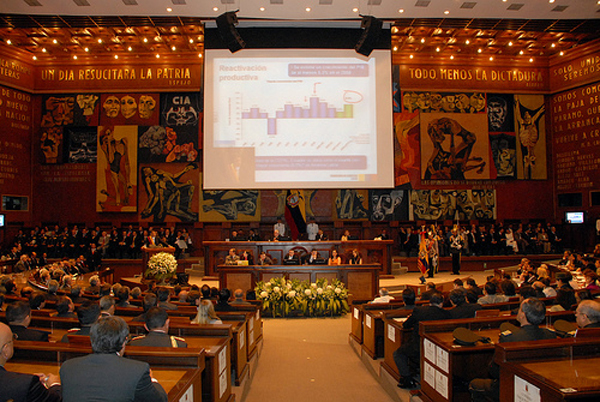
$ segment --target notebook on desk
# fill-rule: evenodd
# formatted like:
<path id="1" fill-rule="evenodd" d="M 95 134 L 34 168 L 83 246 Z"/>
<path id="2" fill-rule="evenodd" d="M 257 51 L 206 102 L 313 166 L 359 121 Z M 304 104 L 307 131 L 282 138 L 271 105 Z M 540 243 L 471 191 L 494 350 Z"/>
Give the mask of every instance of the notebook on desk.
<path id="1" fill-rule="evenodd" d="M 237 263 L 237 265 L 247 266 L 249 265 L 249 261 L 247 260 L 238 260 Z"/>

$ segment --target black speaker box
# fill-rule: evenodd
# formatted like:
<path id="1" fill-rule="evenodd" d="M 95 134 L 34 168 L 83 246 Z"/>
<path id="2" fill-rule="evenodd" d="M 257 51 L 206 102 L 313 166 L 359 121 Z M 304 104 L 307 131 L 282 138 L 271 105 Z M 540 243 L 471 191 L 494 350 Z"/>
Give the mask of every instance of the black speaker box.
<path id="1" fill-rule="evenodd" d="M 246 43 L 241 37 L 235 27 L 238 23 L 237 18 L 235 12 L 226 12 L 217 17 L 216 22 L 219 33 L 222 39 L 229 50 L 233 53 L 242 49 L 246 47 Z"/>
<path id="2" fill-rule="evenodd" d="M 364 16 L 361 23 L 361 26 L 364 30 L 361 36 L 355 46 L 356 52 L 365 56 L 369 56 L 377 44 L 380 35 L 382 30 L 383 25 L 382 21 L 374 17 L 370 16 Z"/>

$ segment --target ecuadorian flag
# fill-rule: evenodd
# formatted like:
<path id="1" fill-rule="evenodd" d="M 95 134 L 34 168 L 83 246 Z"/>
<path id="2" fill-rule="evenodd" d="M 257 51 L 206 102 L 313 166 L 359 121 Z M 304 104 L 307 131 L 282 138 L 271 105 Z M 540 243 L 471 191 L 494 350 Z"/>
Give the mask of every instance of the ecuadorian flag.
<path id="1" fill-rule="evenodd" d="M 427 242 L 426 237 L 426 232 L 422 232 L 420 240 L 419 253 L 417 263 L 419 269 L 422 275 L 424 276 L 429 268 L 429 263 L 427 247 L 426 242 Z"/>
<path id="2" fill-rule="evenodd" d="M 305 198 L 302 190 L 288 190 L 286 200 L 285 218 L 290 230 L 292 239 L 298 239 L 299 234 L 306 233 L 306 217 Z"/>

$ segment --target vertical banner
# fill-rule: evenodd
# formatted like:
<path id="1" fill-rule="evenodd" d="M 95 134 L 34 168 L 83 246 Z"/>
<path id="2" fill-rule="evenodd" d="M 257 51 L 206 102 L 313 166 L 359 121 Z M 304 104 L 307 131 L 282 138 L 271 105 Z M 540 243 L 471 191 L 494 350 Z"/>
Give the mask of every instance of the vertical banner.
<path id="1" fill-rule="evenodd" d="M 518 178 L 529 180 L 533 179 L 542 180 L 547 179 L 546 152 L 545 113 L 544 95 L 515 95 L 515 104 L 514 109 L 517 132 L 517 137 L 519 144 L 517 150 Z"/>
<path id="2" fill-rule="evenodd" d="M 299 234 L 305 234 L 307 225 L 306 220 L 306 204 L 303 190 L 287 190 L 286 203 L 285 218 L 290 230 L 292 239 L 298 239 Z"/>
<path id="3" fill-rule="evenodd" d="M 138 126 L 98 126 L 98 145 L 99 151 L 97 161 L 97 177 L 96 208 L 97 212 L 136 212 L 137 208 L 137 148 Z"/>

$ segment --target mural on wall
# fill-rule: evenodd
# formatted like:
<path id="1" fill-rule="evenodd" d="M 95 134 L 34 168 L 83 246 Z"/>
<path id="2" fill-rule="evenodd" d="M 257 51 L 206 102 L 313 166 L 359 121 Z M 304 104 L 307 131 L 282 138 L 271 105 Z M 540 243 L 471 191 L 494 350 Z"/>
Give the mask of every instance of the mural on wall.
<path id="1" fill-rule="evenodd" d="M 544 95 L 515 95 L 515 100 L 514 109 L 516 125 L 516 131 L 519 144 L 517 151 L 518 168 L 517 173 L 519 179 L 538 179 L 542 180 L 547 178 L 546 159 L 545 110 L 544 99 Z"/>
<path id="2" fill-rule="evenodd" d="M 66 140 L 67 152 L 67 159 L 68 163 L 96 163 L 97 159 L 97 127 L 68 127 L 64 129 Z"/>
<path id="3" fill-rule="evenodd" d="M 175 221 L 190 222 L 198 221 L 198 203 L 200 187 L 199 166 L 195 163 L 184 164 L 176 163 L 164 163 L 160 164 L 140 164 L 139 174 L 140 182 L 139 200 L 140 210 L 140 219 L 155 222 L 171 222 Z"/>
<path id="4" fill-rule="evenodd" d="M 98 148 L 102 151 L 98 152 L 97 167 L 96 199 L 97 203 L 96 212 L 136 212 L 137 208 L 137 140 L 138 126 L 98 126 Z"/>
<path id="5" fill-rule="evenodd" d="M 200 221 L 207 222 L 242 221 L 260 221 L 261 217 L 260 208 L 260 192 L 256 190 L 238 190 L 216 191 L 206 190 L 201 192 L 200 207 Z"/>
<path id="6" fill-rule="evenodd" d="M 133 94 L 102 94 L 101 99 L 102 109 L 100 113 L 100 125 L 136 125 L 150 126 L 159 124 L 158 102 L 159 98 L 159 94 L 155 93 L 151 94 Z"/>
<path id="7" fill-rule="evenodd" d="M 350 189 L 348 190 L 338 190 L 334 202 L 334 206 L 335 214 L 333 219 L 350 220 L 364 220 L 368 219 L 369 213 L 369 203 L 368 190 L 360 190 Z"/>
<path id="8" fill-rule="evenodd" d="M 485 94 L 480 92 L 468 93 L 436 92 L 402 91 L 402 110 L 411 113 L 415 111 L 419 111 L 429 113 L 435 112 L 456 113 L 486 113 L 486 99 Z"/>
<path id="9" fill-rule="evenodd" d="M 42 152 L 42 164 L 58 164 L 63 162 L 63 127 L 57 126 L 52 127 L 43 128 L 41 137 L 40 148 Z"/>
<path id="10" fill-rule="evenodd" d="M 42 106 L 42 114 L 41 127 L 43 128 L 72 125 L 74 122 L 75 95 L 54 95 L 50 96 L 46 95 L 43 99 Z"/>
<path id="11" fill-rule="evenodd" d="M 399 66 L 395 64 L 392 68 L 392 87 L 393 109 L 393 113 L 400 113 L 402 110 L 401 99 L 400 80 L 399 75 L 400 77 Z"/>
<path id="12" fill-rule="evenodd" d="M 419 142 L 419 112 L 412 113 L 404 112 L 404 113 L 394 113 L 394 131 L 395 135 L 394 146 L 394 169 L 395 185 L 398 186 L 410 183 L 411 181 L 419 178 L 419 159 L 420 155 Z"/>
<path id="13" fill-rule="evenodd" d="M 372 190 L 369 192 L 370 208 L 370 220 L 377 222 L 400 220 L 408 220 L 408 190 L 391 189 L 389 190 Z"/>
<path id="14" fill-rule="evenodd" d="M 198 128 L 202 111 L 202 107 L 199 93 L 168 93 L 161 95 L 161 108 L 160 125 L 173 127 L 180 126 L 194 127 Z"/>
<path id="15" fill-rule="evenodd" d="M 504 94 L 487 94 L 488 125 L 490 145 L 494 164 L 492 165 L 496 172 L 495 177 L 499 179 L 509 179 L 516 178 L 517 167 L 516 166 L 516 138 L 514 130 L 514 118 L 513 109 L 514 100 L 512 95 Z"/>
<path id="16" fill-rule="evenodd" d="M 496 219 L 496 201 L 495 190 L 412 190 L 410 194 L 410 209 L 409 218 L 412 220 L 447 220 Z"/>
<path id="17" fill-rule="evenodd" d="M 75 97 L 76 101 L 74 111 L 74 126 L 97 126 L 99 123 L 99 96 L 95 94 L 79 94 Z"/>
<path id="18" fill-rule="evenodd" d="M 159 126 L 151 126 L 149 127 L 139 126 L 138 159 L 140 163 L 183 162 L 195 162 L 198 158 L 198 134 L 193 130 L 185 130 L 185 128 L 175 128 Z"/>
<path id="19" fill-rule="evenodd" d="M 458 180 L 491 179 L 490 172 L 490 155 L 487 124 L 487 116 L 483 114 L 474 114 L 420 113 L 421 176 L 424 180 Z"/>

